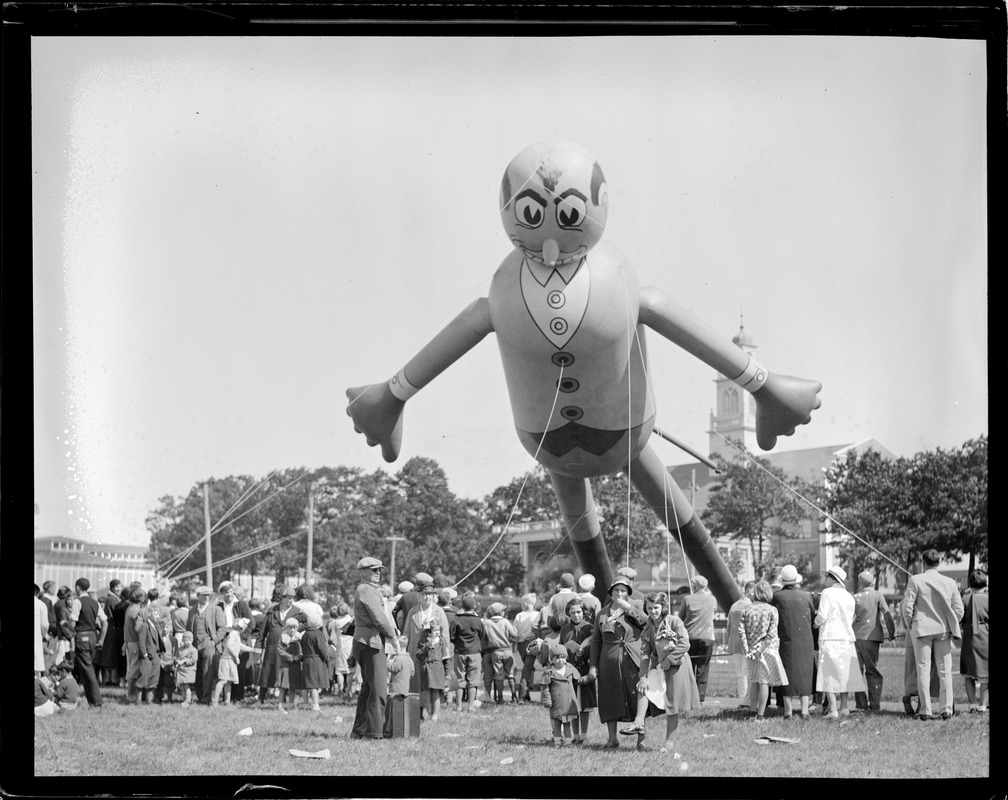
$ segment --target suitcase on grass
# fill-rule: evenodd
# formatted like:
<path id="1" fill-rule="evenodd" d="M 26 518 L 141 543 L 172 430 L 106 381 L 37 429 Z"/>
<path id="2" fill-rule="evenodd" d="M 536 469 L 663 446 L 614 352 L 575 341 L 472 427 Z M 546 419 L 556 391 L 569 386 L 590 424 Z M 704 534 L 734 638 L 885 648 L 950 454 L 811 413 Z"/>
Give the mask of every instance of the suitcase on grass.
<path id="1" fill-rule="evenodd" d="M 390 697 L 388 701 L 391 705 L 392 727 L 392 738 L 416 738 L 420 736 L 420 712 L 421 708 L 418 694 L 409 694 L 404 696 Z"/>

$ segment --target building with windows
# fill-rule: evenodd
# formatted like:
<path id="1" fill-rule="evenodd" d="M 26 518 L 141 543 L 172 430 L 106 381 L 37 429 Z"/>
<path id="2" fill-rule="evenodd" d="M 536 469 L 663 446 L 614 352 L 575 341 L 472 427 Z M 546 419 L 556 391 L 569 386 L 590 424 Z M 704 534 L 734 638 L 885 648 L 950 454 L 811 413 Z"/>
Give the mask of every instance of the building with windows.
<path id="1" fill-rule="evenodd" d="M 73 587 L 76 580 L 85 577 L 102 597 L 107 591 L 109 582 L 115 578 L 126 584 L 138 580 L 146 589 L 155 586 L 154 565 L 147 559 L 148 548 L 144 546 L 94 543 L 74 538 L 59 536 L 37 537 L 34 541 L 34 560 L 35 582 L 41 587 L 45 581 L 52 580 L 59 586 Z"/>

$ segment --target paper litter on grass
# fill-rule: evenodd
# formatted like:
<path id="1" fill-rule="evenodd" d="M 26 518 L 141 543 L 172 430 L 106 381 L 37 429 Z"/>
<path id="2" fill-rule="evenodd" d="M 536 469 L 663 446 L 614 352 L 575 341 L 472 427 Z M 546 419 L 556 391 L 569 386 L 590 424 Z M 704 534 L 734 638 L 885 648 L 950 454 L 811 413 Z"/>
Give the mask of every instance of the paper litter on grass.
<path id="1" fill-rule="evenodd" d="M 457 737 L 461 736 L 461 734 L 448 732 L 447 733 L 443 733 L 438 736 L 440 737 Z"/>
<path id="2" fill-rule="evenodd" d="M 758 744 L 764 745 L 772 743 L 797 744 L 800 740 L 796 738 L 778 737 L 774 736 L 764 735 L 753 740 Z"/>
<path id="3" fill-rule="evenodd" d="M 328 748 L 316 752 L 312 752 L 296 749 L 289 749 L 289 753 L 293 756 L 303 758 L 330 759 L 330 752 Z"/>
<path id="4" fill-rule="evenodd" d="M 238 732 L 238 735 L 244 736 L 248 736 L 252 735 L 253 731 L 251 727 L 246 727 Z"/>
<path id="5" fill-rule="evenodd" d="M 513 763 L 514 759 L 513 757 L 506 757 L 499 762 L 500 764 L 505 765 Z"/>

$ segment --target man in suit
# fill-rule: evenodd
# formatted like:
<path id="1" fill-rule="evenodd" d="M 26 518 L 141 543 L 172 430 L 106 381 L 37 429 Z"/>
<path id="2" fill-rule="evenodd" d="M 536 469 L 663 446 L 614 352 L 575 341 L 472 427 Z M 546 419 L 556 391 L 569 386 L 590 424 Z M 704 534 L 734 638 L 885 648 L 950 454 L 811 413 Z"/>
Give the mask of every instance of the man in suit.
<path id="1" fill-rule="evenodd" d="M 883 593 L 873 588 L 874 574 L 867 570 L 858 575 L 859 589 L 854 595 L 855 612 L 852 624 L 856 639 L 856 649 L 860 666 L 865 678 L 868 692 L 855 692 L 856 710 L 879 712 L 883 678 L 878 666 L 880 646 L 885 639 L 892 641 L 895 635 L 895 625 L 892 614 Z M 883 623 L 888 634 L 883 631 Z"/>
<path id="2" fill-rule="evenodd" d="M 904 620 L 910 635 L 916 664 L 917 686 L 929 686 L 932 656 L 938 666 L 942 720 L 951 718 L 953 698 L 952 667 L 952 643 L 961 639 L 960 621 L 964 613 L 964 606 L 954 580 L 940 574 L 937 569 L 940 559 L 936 550 L 928 549 L 921 554 L 925 572 L 909 577 L 904 602 Z M 923 692 L 920 696 L 919 718 L 923 720 L 933 719 L 930 692 Z"/>
<path id="3" fill-rule="evenodd" d="M 388 679 L 386 652 L 386 641 L 390 644 L 394 653 L 399 651 L 398 636 L 388 604 L 380 589 L 382 562 L 375 557 L 364 557 L 357 564 L 360 581 L 355 594 L 353 608 L 355 630 L 353 635 L 352 654 L 361 670 L 361 685 L 357 701 L 355 718 L 350 736 L 356 739 L 370 738 L 381 739 L 383 735 Z"/>
<path id="4" fill-rule="evenodd" d="M 198 658 L 196 674 L 195 694 L 200 703 L 209 704 L 216 679 L 216 671 L 214 667 L 215 643 L 210 630 L 213 620 L 208 620 L 214 613 L 209 601 L 212 591 L 208 586 L 202 586 L 197 589 L 197 604 L 190 609 L 187 627 L 193 634 L 193 641 L 198 653 Z"/>

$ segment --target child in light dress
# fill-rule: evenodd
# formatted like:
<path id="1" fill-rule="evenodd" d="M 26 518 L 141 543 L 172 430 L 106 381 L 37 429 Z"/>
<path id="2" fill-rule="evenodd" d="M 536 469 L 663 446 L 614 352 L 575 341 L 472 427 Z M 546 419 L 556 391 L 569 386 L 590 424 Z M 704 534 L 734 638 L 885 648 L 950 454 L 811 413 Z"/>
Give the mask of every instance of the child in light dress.
<path id="1" fill-rule="evenodd" d="M 349 671 L 348 659 L 352 649 L 352 637 L 344 632 L 353 619 L 349 612 L 348 606 L 344 603 L 338 603 L 331 612 L 331 618 L 328 625 L 329 635 L 329 640 L 334 649 L 333 672 L 333 688 L 337 695 L 349 695 L 348 677 Z"/>
<path id="2" fill-rule="evenodd" d="M 388 698 L 386 702 L 384 728 L 383 734 L 385 738 L 391 738 L 393 734 L 393 704 L 400 703 L 410 692 L 410 683 L 415 670 L 415 664 L 407 651 L 408 637 L 402 634 L 399 638 L 399 650 L 391 654 L 388 659 Z"/>
<path id="3" fill-rule="evenodd" d="M 173 659 L 173 664 L 175 672 L 175 687 L 184 695 L 183 704 L 190 705 L 192 701 L 192 688 L 196 680 L 196 665 L 198 661 L 198 652 L 193 643 L 193 633 L 189 631 L 184 631 L 181 638 L 181 646 Z"/>
<path id="4" fill-rule="evenodd" d="M 580 677 L 579 671 L 567 662 L 568 649 L 562 645 L 554 644 L 549 648 L 550 665 L 543 673 L 541 688 L 542 703 L 549 709 L 554 746 L 565 746 L 571 744 L 572 732 L 572 722 L 579 717 L 580 711 L 578 688 Z"/>
<path id="5" fill-rule="evenodd" d="M 280 641 L 279 654 L 282 666 L 280 670 L 279 683 L 280 694 L 278 708 L 283 713 L 287 713 L 284 704 L 289 697 L 292 709 L 296 709 L 298 705 L 298 693 L 301 688 L 301 669 L 300 660 L 301 656 L 299 624 L 297 619 L 289 616 L 284 625 L 284 629 Z"/>
<path id="6" fill-rule="evenodd" d="M 219 663 L 218 679 L 214 689 L 211 705 L 217 705 L 223 689 L 223 701 L 226 706 L 231 703 L 231 686 L 238 683 L 238 660 L 241 652 L 255 652 L 255 648 L 245 644 L 241 640 L 241 633 L 250 621 L 246 618 L 239 618 L 234 621 L 235 627 L 229 631 L 226 637 L 224 651 L 221 655 Z"/>

